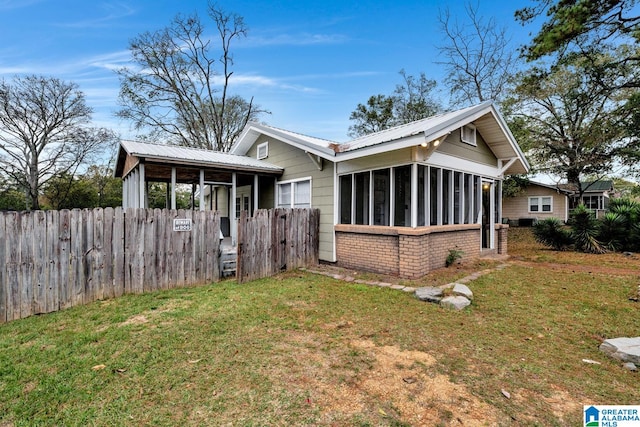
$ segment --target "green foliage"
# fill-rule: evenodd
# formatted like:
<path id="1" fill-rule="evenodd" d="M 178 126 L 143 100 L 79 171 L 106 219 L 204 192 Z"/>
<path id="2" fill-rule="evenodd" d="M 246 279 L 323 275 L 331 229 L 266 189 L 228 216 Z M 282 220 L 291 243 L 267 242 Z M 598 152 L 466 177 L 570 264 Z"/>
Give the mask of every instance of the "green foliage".
<path id="1" fill-rule="evenodd" d="M 569 224 L 572 229 L 571 234 L 574 245 L 577 250 L 588 253 L 605 253 L 607 248 L 598 240 L 599 230 L 599 225 L 593 212 L 582 204 L 573 210 L 570 217 Z"/>
<path id="2" fill-rule="evenodd" d="M 626 235 L 625 230 L 625 218 L 620 214 L 613 212 L 607 212 L 601 220 L 600 222 L 599 239 L 608 250 L 613 251 L 618 251 L 624 247 Z"/>
<path id="3" fill-rule="evenodd" d="M 529 178 L 525 175 L 510 175 L 503 181 L 502 188 L 503 197 L 514 197 L 520 194 L 523 190 L 529 183 Z"/>
<path id="4" fill-rule="evenodd" d="M 459 249 L 455 248 L 453 249 L 449 249 L 449 252 L 445 262 L 446 267 L 450 267 L 452 265 L 457 261 L 462 258 L 463 254 L 464 256 L 464 251 L 463 251 Z"/>
<path id="5" fill-rule="evenodd" d="M 149 208 L 158 208 L 162 209 L 167 208 L 167 183 L 151 183 L 148 188 L 148 194 L 147 192 Z M 191 207 L 191 192 L 177 189 L 176 194 L 176 209 L 187 209 Z"/>
<path id="6" fill-rule="evenodd" d="M 19 189 L 17 185 L 13 184 L 8 180 L 2 179 L 0 176 L 0 210 L 16 210 L 21 211 L 27 209 L 25 193 Z"/>
<path id="7" fill-rule="evenodd" d="M 617 246 L 616 250 L 620 250 L 635 251 L 640 250 L 640 205 L 637 201 L 625 198 L 618 198 L 610 201 L 609 210 L 603 220 L 601 234 L 603 239 L 609 238 L 613 238 Z M 614 224 L 610 224 L 610 220 L 606 217 L 618 217 Z"/>
<path id="8" fill-rule="evenodd" d="M 594 213 L 582 204 L 572 211 L 568 227 L 564 226 L 558 219 L 552 218 L 539 221 L 534 226 L 534 235 L 537 241 L 556 250 L 563 250 L 572 246 L 579 251 L 598 254 L 610 251 L 640 251 L 640 202 L 628 199 L 620 198 L 611 200 L 608 211 L 600 220 L 596 219 Z"/>
<path id="9" fill-rule="evenodd" d="M 388 96 L 381 94 L 371 96 L 368 100 L 366 105 L 358 104 L 349 119 L 354 122 L 349 128 L 349 135 L 354 138 L 432 116 L 441 110 L 441 105 L 430 95 L 436 86 L 435 80 L 429 80 L 423 72 L 419 77 L 408 75 L 401 69 L 400 74 L 403 78 L 403 83 L 397 85 L 393 94 Z"/>
<path id="10" fill-rule="evenodd" d="M 536 240 L 537 241 L 556 250 L 566 250 L 572 243 L 571 234 L 567 227 L 563 223 L 563 222 L 556 218 L 548 218 L 536 222 L 533 227 L 533 233 Z"/>
<path id="11" fill-rule="evenodd" d="M 602 176 L 610 173 L 614 165 L 621 164 L 633 167 L 640 154 L 640 139 L 633 135 L 629 121 L 633 121 L 637 110 L 626 105 L 634 90 L 617 88 L 615 83 L 619 77 L 617 70 L 599 68 L 613 58 L 601 55 L 593 58 L 576 57 L 555 66 L 550 70 L 535 67 L 518 75 L 516 88 L 505 104 L 510 115 L 509 123 L 515 125 L 514 130 L 521 146 L 525 149 L 530 161 L 538 171 L 562 177 L 567 182 L 578 187 L 585 176 Z"/>
<path id="12" fill-rule="evenodd" d="M 43 194 L 45 201 L 44 206 L 53 210 L 80 208 L 80 209 L 96 207 L 98 198 L 97 190 L 90 181 L 81 177 L 77 178 L 67 173 L 62 173 L 50 179 L 44 187 Z"/>

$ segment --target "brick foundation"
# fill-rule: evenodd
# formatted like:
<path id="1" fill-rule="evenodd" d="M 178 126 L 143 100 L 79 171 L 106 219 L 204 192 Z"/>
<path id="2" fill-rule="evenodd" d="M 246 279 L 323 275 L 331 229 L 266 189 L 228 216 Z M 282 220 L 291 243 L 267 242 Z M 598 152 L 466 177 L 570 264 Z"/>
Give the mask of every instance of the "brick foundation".
<path id="1" fill-rule="evenodd" d="M 444 267 L 450 249 L 463 250 L 463 259 L 479 258 L 481 242 L 480 225 L 476 224 L 458 225 L 435 226 L 418 228 L 351 225 L 335 225 L 337 263 L 342 267 L 384 274 L 394 275 L 410 279 L 418 278 L 437 268 Z M 497 234 L 499 249 L 500 242 L 504 241 L 503 249 L 506 254 L 506 227 L 503 240 L 501 237 L 502 227 Z"/>

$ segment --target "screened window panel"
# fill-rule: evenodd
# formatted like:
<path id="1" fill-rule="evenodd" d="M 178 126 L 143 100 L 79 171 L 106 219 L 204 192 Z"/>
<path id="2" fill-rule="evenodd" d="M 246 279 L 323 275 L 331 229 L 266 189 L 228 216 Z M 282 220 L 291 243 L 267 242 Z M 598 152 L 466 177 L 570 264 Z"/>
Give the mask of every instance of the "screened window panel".
<path id="1" fill-rule="evenodd" d="M 355 174 L 355 224 L 369 225 L 370 185 L 370 172 L 364 172 Z"/>
<path id="2" fill-rule="evenodd" d="M 339 183 L 340 189 L 340 224 L 351 224 L 352 194 L 352 175 L 345 175 L 340 177 Z"/>

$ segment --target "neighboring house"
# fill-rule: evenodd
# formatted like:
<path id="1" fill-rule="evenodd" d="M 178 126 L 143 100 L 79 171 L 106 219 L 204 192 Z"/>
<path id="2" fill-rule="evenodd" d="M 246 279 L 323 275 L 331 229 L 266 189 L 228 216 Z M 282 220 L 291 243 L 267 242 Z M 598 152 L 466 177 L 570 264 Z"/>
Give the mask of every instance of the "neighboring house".
<path id="1" fill-rule="evenodd" d="M 369 135 L 341 144 L 257 123 L 248 124 L 228 154 L 213 153 L 196 160 L 199 154 L 187 148 L 188 155 L 175 152 L 176 160 L 173 165 L 169 156 L 154 159 L 166 162 L 161 175 L 165 181 L 175 184 L 190 174 L 192 183 L 200 184 L 200 208 L 210 208 L 214 204 L 205 202 L 205 188 L 209 186 L 208 194 L 216 194 L 216 188 L 224 187 L 232 238 L 235 238 L 236 211 L 278 207 L 310 207 L 320 209 L 320 259 L 347 267 L 410 278 L 419 277 L 436 268 L 442 267 L 451 249 L 463 250 L 466 258 L 474 258 L 484 252 L 506 253 L 506 226 L 501 224 L 502 194 L 501 184 L 505 175 L 527 173 L 529 166 L 504 120 L 492 102 L 485 102 L 468 108 L 439 115 Z M 129 143 L 122 142 L 115 174 L 125 179 L 126 207 L 144 207 L 145 182 L 154 178 L 149 174 L 151 157 L 141 149 L 137 153 Z M 190 171 L 181 174 L 182 167 Z"/>
<path id="2" fill-rule="evenodd" d="M 508 220 L 510 224 L 529 225 L 535 220 L 539 220 L 554 217 L 566 222 L 569 215 L 569 197 L 572 193 L 571 191 L 559 188 L 555 185 L 549 185 L 536 182 L 530 181 L 522 190 L 518 195 L 511 197 L 504 197 L 502 213 L 504 223 Z"/>
<path id="3" fill-rule="evenodd" d="M 602 181 L 586 182 L 581 183 L 582 197 L 575 205 L 582 203 L 589 209 L 593 210 L 598 218 L 602 216 L 606 211 L 608 209 L 610 196 L 613 196 L 614 190 L 613 181 L 609 180 L 600 180 Z M 573 197 L 578 198 L 577 194 Z"/>

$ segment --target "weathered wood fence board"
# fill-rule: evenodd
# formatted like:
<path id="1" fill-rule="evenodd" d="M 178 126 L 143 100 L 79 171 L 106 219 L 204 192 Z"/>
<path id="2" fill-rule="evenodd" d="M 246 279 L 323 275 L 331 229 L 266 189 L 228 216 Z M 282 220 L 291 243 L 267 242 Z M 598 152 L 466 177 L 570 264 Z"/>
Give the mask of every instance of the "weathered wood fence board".
<path id="1" fill-rule="evenodd" d="M 317 264 L 319 259 L 319 219 L 320 211 L 316 209 L 274 209 L 270 210 L 257 210 L 251 218 L 243 210 L 238 225 L 237 281 L 241 283 L 272 275 L 282 271 Z"/>
<path id="2" fill-rule="evenodd" d="M 37 314 L 51 312 L 101 299 L 120 296 L 126 293 L 139 293 L 182 286 L 204 284 L 219 280 L 220 219 L 219 213 L 210 211 L 196 212 L 187 210 L 104 209 L 21 212 L 0 212 L 0 323 Z M 173 231 L 173 221 L 177 218 L 192 220 L 192 231 Z"/>

